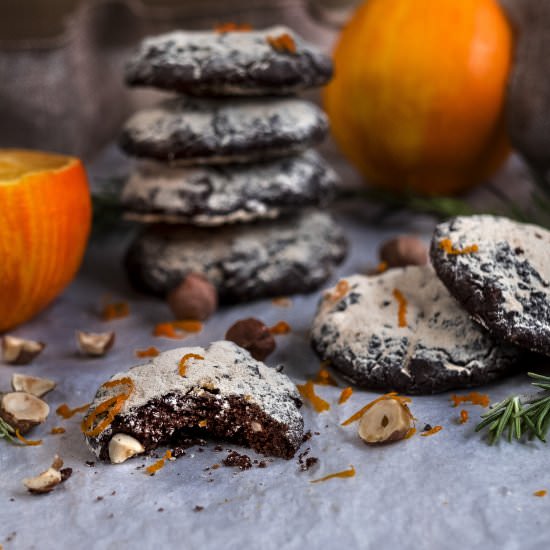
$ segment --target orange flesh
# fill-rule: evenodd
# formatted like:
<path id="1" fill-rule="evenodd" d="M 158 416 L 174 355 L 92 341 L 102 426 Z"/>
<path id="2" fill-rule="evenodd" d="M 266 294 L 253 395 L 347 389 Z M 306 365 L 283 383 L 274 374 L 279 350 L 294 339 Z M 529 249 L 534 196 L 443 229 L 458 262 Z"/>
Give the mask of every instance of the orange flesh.
<path id="1" fill-rule="evenodd" d="M 342 390 L 342 391 L 339 398 L 338 403 L 341 404 L 345 403 L 351 396 L 353 392 L 353 390 L 351 387 L 347 387 Z"/>
<path id="2" fill-rule="evenodd" d="M 164 467 L 165 465 L 166 460 L 172 458 L 172 454 L 170 450 L 167 450 L 163 458 L 159 459 L 158 461 L 151 465 L 146 468 L 146 470 L 149 475 L 153 475 L 158 471 Z"/>
<path id="3" fill-rule="evenodd" d="M 356 473 L 355 469 L 351 464 L 349 469 L 334 473 L 330 474 L 318 479 L 309 481 L 312 483 L 317 483 L 326 481 L 335 478 L 345 478 L 354 477 Z"/>
<path id="4" fill-rule="evenodd" d="M 159 351 L 156 347 L 152 346 L 148 348 L 141 350 L 136 350 L 135 353 L 136 357 L 141 358 L 155 357 L 159 355 Z"/>
<path id="5" fill-rule="evenodd" d="M 303 385 L 297 385 L 297 388 L 300 394 L 303 398 L 311 403 L 315 411 L 319 413 L 330 409 L 329 403 L 317 395 L 315 392 L 313 381 L 309 380 Z"/>
<path id="6" fill-rule="evenodd" d="M 62 434 L 66 432 L 65 428 L 61 427 L 56 427 L 52 428 L 50 433 L 53 435 Z"/>
<path id="7" fill-rule="evenodd" d="M 449 238 L 444 238 L 439 243 L 439 248 L 444 250 L 448 255 L 462 255 L 474 253 L 478 252 L 479 249 L 477 244 L 470 245 L 460 249 L 455 248 Z"/>
<path id="8" fill-rule="evenodd" d="M 101 319 L 104 321 L 110 321 L 127 317 L 130 313 L 129 304 L 125 302 L 117 302 L 115 303 L 105 304 L 102 310 L 101 315 Z"/>
<path id="9" fill-rule="evenodd" d="M 278 335 L 283 334 L 287 334 L 291 332 L 291 328 L 289 324 L 285 321 L 280 321 L 276 323 L 276 324 L 269 328 L 270 333 L 273 334 Z"/>
<path id="10" fill-rule="evenodd" d="M 45 308 L 71 281 L 79 268 L 85 249 L 91 225 L 91 202 L 86 175 L 82 163 L 75 158 L 32 151 L 0 149 L 0 268 L 0 332 L 5 331 L 29 319 Z"/>
<path id="11" fill-rule="evenodd" d="M 187 362 L 191 359 L 204 360 L 204 357 L 198 354 L 190 353 L 185 355 L 181 358 L 179 362 L 178 369 L 179 375 L 183 377 L 184 376 L 186 375 L 187 366 Z"/>
<path id="12" fill-rule="evenodd" d="M 394 289 L 392 294 L 398 303 L 398 327 L 407 327 L 407 321 L 406 317 L 407 311 L 407 306 L 408 304 L 406 299 L 400 290 Z"/>
<path id="13" fill-rule="evenodd" d="M 59 406 L 56 410 L 56 414 L 64 419 L 68 419 L 72 417 L 76 414 L 81 412 L 85 412 L 89 407 L 92 403 L 88 403 L 84 405 L 73 409 L 69 408 L 67 404 L 63 404 Z"/>
<path id="14" fill-rule="evenodd" d="M 390 399 L 394 399 L 400 402 L 400 404 L 405 405 L 411 402 L 410 398 L 400 396 L 395 392 L 390 392 L 379 397 L 375 399 L 366 405 L 346 420 L 340 424 L 343 426 L 346 426 L 354 422 L 359 420 L 363 415 L 368 410 L 377 403 L 383 400 Z"/>
<path id="15" fill-rule="evenodd" d="M 539 490 L 533 493 L 533 495 L 537 497 L 543 497 L 547 495 L 547 490 Z"/>
<path id="16" fill-rule="evenodd" d="M 460 413 L 460 418 L 459 420 L 460 424 L 463 424 L 467 422 L 469 418 L 469 414 L 467 410 L 461 410 Z"/>
<path id="17" fill-rule="evenodd" d="M 470 392 L 469 394 L 458 396 L 460 395 L 453 394 L 451 398 L 454 407 L 457 407 L 459 404 L 469 402 L 474 405 L 479 405 L 485 408 L 489 406 L 490 402 L 490 398 L 487 394 L 483 394 L 476 392 Z"/>
<path id="18" fill-rule="evenodd" d="M 436 425 L 438 426 L 435 426 L 429 430 L 421 433 L 420 435 L 425 437 L 433 435 L 437 433 L 442 430 L 442 426 Z"/>
<path id="19" fill-rule="evenodd" d="M 42 440 L 29 440 L 23 437 L 20 433 L 18 429 L 16 429 L 15 432 L 16 438 L 22 443 L 27 446 L 37 446 L 42 444 Z"/>

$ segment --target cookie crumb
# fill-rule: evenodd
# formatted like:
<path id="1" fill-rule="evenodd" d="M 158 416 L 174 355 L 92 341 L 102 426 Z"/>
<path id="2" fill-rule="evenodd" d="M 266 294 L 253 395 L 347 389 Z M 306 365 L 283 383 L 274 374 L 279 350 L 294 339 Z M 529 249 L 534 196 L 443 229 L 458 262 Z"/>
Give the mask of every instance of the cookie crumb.
<path id="1" fill-rule="evenodd" d="M 194 512 L 200 512 L 204 510 L 204 507 L 199 505 L 196 505 L 193 509 Z"/>
<path id="2" fill-rule="evenodd" d="M 252 466 L 251 458 L 247 455 L 241 454 L 235 451 L 231 451 L 223 461 L 223 465 L 230 467 L 237 467 L 241 470 L 249 470 Z"/>

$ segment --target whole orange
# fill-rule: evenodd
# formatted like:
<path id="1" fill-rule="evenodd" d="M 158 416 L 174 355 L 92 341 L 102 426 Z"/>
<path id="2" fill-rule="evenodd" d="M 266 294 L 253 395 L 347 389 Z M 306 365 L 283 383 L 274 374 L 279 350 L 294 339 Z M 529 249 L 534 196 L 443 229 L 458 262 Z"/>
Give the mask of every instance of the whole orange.
<path id="1" fill-rule="evenodd" d="M 325 106 L 331 122 L 332 132 L 342 151 L 371 184 L 397 191 L 409 190 L 428 195 L 450 194 L 464 190 L 483 180 L 498 168 L 508 154 L 509 146 L 504 124 L 504 95 L 512 54 L 512 31 L 507 19 L 495 0 L 369 0 L 360 6 L 342 32 L 335 50 L 335 77 L 325 90 Z"/>
<path id="2" fill-rule="evenodd" d="M 85 171 L 80 161 L 75 158 L 41 152 L 7 149 L 0 149 L 0 331 L 4 331 L 29 319 L 49 304 L 75 276 L 82 260 L 91 226 L 91 200 Z"/>

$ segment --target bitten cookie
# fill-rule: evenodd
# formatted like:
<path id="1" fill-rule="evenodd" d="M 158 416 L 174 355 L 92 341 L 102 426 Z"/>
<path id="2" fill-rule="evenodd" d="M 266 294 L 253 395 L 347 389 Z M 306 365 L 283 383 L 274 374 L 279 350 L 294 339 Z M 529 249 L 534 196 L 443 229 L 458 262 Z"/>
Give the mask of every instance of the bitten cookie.
<path id="1" fill-rule="evenodd" d="M 218 341 L 205 348 L 199 347 L 179 348 L 162 353 L 147 363 L 115 375 L 99 388 L 85 419 L 89 424 L 86 440 L 89 447 L 99 459 L 123 462 L 122 446 L 132 449 L 129 454 L 141 454 L 162 445 L 177 445 L 179 440 L 191 435 L 206 436 L 245 445 L 260 453 L 289 459 L 293 457 L 303 440 L 303 419 L 299 409 L 302 404 L 295 386 L 287 376 L 252 358 L 249 353 L 232 342 Z M 102 411 L 109 400 L 122 403 L 112 421 L 96 434 L 104 413 L 94 418 L 94 411 Z"/>
<path id="2" fill-rule="evenodd" d="M 330 360 L 331 364 L 352 382 L 371 389 L 394 390 L 412 394 L 425 394 L 482 384 L 505 374 L 515 365 L 519 353 L 516 347 L 496 344 L 484 330 L 471 320 L 438 279 L 431 266 L 396 268 L 374 277 L 356 275 L 343 280 L 334 288 L 325 293 L 313 322 L 312 345 L 322 358 Z"/>
<path id="3" fill-rule="evenodd" d="M 249 162 L 287 155 L 301 151 L 323 140 L 327 133 L 328 125 L 326 115 L 315 105 L 304 100 L 292 98 L 227 99 L 223 100 L 180 97 L 165 101 L 157 106 L 137 112 L 127 122 L 123 128 L 120 140 L 121 148 L 131 155 L 165 161 L 173 161 L 180 165 Z"/>
<path id="4" fill-rule="evenodd" d="M 220 301 L 227 303 L 246 301 L 267 297 L 309 292 L 319 287 L 330 275 L 333 269 L 346 255 L 347 243 L 342 231 L 326 213 L 306 210 L 295 215 L 268 222 L 230 226 L 221 230 L 204 229 L 181 226 L 151 226 L 134 241 L 126 257 L 126 267 L 130 279 L 137 288 L 153 294 L 163 295 L 176 286 L 190 273 L 203 273 L 217 288 Z"/>
<path id="5" fill-rule="evenodd" d="M 285 95 L 325 84 L 332 76 L 332 63 L 330 58 L 302 39 L 287 27 L 277 26 L 258 31 L 244 32 L 205 32 L 179 31 L 145 39 L 126 68 L 126 82 L 131 85 L 151 86 L 182 93 L 205 96 L 250 95 Z M 283 35 L 287 47 L 277 47 L 277 43 Z"/>
<path id="6" fill-rule="evenodd" d="M 308 151 L 300 155 L 251 165 L 208 166 L 189 168 L 172 167 L 150 162 L 143 162 L 139 164 L 123 188 L 121 199 L 127 218 L 144 222 L 186 223 L 197 226 L 215 226 L 238 222 L 248 222 L 260 219 L 278 218 L 282 213 L 291 212 L 307 206 L 324 205 L 333 198 L 338 178 L 335 173 L 315 151 Z"/>
<path id="7" fill-rule="evenodd" d="M 531 350 L 550 355 L 550 232 L 534 225 L 522 224 L 505 218 L 488 216 L 458 217 L 437 226 L 431 245 L 431 258 L 437 274 L 452 294 L 479 324 L 485 327 L 499 340 L 513 343 Z"/>

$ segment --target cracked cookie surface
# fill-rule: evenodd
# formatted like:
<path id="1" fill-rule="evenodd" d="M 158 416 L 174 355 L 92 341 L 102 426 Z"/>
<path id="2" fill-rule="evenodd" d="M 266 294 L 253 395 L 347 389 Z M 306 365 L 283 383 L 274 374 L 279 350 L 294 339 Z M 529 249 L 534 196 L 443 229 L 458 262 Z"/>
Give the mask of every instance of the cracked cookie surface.
<path id="1" fill-rule="evenodd" d="M 288 27 L 276 26 L 261 30 L 246 32 L 177 31 L 145 39 L 126 67 L 126 82 L 131 85 L 151 86 L 177 92 L 203 96 L 252 95 L 287 95 L 309 88 L 323 85 L 331 78 L 333 69 L 330 57 L 302 39 Z M 296 52 L 278 51 L 269 44 L 268 37 L 274 38 L 285 34 L 291 37 L 296 47 Z"/>
<path id="2" fill-rule="evenodd" d="M 550 355 L 550 232 L 535 225 L 518 223 L 504 217 L 484 216 L 458 217 L 437 226 L 431 244 L 431 257 L 436 272 L 452 294 L 479 324 L 485 327 L 499 340 L 513 343 L 531 350 Z M 449 253 L 440 244 L 446 239 L 456 252 L 475 244 L 476 252 L 463 254 Z"/>
<path id="3" fill-rule="evenodd" d="M 480 327 L 473 322 L 438 279 L 431 266 L 396 268 L 377 276 L 354 275 L 344 280 L 345 293 L 340 292 L 342 284 L 327 292 L 320 303 L 312 328 L 312 345 L 321 357 L 330 361 L 346 378 L 360 386 L 388 391 L 393 390 L 414 394 L 434 393 L 457 388 L 479 385 L 504 375 L 514 367 L 520 352 L 514 346 L 499 345 Z"/>

